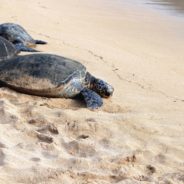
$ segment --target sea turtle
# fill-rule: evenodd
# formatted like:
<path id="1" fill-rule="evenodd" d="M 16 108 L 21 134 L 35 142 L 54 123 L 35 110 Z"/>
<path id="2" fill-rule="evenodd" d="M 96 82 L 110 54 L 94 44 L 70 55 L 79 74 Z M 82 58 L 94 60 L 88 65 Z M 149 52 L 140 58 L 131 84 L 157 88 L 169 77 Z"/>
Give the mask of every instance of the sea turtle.
<path id="1" fill-rule="evenodd" d="M 2 23 L 4 24 L 0 24 L 0 36 L 1 36 L 13 43 L 19 50 L 24 51 L 34 52 L 38 51 L 30 47 L 35 47 L 37 43 L 38 44 L 46 44 L 46 42 L 41 40 L 34 40 L 27 32 L 23 27 L 17 24 L 13 23 Z"/>
<path id="2" fill-rule="evenodd" d="M 0 61 L 6 60 L 16 56 L 20 51 L 17 49 L 15 47 L 12 43 L 2 37 L 0 37 Z"/>
<path id="3" fill-rule="evenodd" d="M 20 53 L 21 51 L 20 47 L 17 47 L 17 45 L 14 45 L 10 42 L 4 38 L 0 36 L 0 61 L 3 61 L 11 58 L 14 57 Z M 30 51 L 28 47 L 27 52 L 29 51 L 32 52 L 32 50 Z"/>
<path id="4" fill-rule="evenodd" d="M 33 95 L 49 97 L 57 97 L 72 98 L 78 95 L 83 97 L 86 104 L 88 108 L 94 109 L 102 106 L 103 102 L 101 97 L 107 97 L 111 96 L 114 90 L 112 86 L 108 84 L 104 81 L 93 76 L 87 71 L 84 65 L 76 61 L 63 57 L 55 55 L 49 54 L 34 54 L 30 55 L 18 56 L 14 58 L 7 60 L 4 62 L 0 62 L 0 80 L 1 84 L 20 92 L 29 94 Z"/>

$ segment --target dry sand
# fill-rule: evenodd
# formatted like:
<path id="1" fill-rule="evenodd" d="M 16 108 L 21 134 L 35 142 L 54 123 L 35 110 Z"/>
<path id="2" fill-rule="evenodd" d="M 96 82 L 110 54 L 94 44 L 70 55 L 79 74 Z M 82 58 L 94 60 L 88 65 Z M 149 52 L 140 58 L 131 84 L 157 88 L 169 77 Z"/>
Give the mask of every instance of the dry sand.
<path id="1" fill-rule="evenodd" d="M 125 3 L 122 7 L 120 1 L 116 5 L 110 0 L 93 1 L 89 0 L 35 0 L 31 1 L 25 0 L 1 0 L 0 7 L 0 22 L 16 22 L 26 28 L 33 37 L 48 41 L 49 45 L 37 47 L 42 51 L 61 55 L 81 61 L 91 73 L 106 80 L 114 86 L 115 92 L 111 99 L 104 100 L 104 107 L 94 112 L 86 109 L 84 104 L 70 99 L 50 99 L 25 95 L 4 88 L 0 88 L 0 184 L 20 183 L 33 184 L 80 184 L 106 184 L 110 183 L 129 184 L 148 183 L 171 184 L 180 184 L 184 183 L 184 65 L 184 24 L 183 20 L 162 14 L 138 4 L 132 5 Z"/>

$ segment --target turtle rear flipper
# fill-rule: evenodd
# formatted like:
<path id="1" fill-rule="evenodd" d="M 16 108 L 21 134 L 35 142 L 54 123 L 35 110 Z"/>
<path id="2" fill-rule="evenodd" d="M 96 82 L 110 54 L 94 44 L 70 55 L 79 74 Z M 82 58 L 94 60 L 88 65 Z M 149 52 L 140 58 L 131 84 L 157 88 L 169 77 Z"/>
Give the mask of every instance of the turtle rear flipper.
<path id="1" fill-rule="evenodd" d="M 84 88 L 81 92 L 82 96 L 83 96 L 86 103 L 87 107 L 88 108 L 93 110 L 98 108 L 102 106 L 103 104 L 102 98 L 95 92 L 87 88 Z"/>
<path id="2" fill-rule="evenodd" d="M 40 40 L 35 40 L 35 43 L 38 44 L 47 44 L 47 42 Z"/>
<path id="3" fill-rule="evenodd" d="M 27 47 L 22 43 L 17 43 L 16 45 L 15 43 L 15 47 L 18 51 L 31 52 L 41 52 L 32 48 Z"/>

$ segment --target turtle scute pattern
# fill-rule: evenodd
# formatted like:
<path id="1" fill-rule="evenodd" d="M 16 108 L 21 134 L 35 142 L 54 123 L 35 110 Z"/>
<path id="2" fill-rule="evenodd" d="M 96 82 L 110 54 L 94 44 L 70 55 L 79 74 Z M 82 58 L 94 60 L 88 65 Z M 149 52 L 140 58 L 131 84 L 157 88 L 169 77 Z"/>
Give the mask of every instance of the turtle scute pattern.
<path id="1" fill-rule="evenodd" d="M 33 46 L 35 45 L 35 41 L 27 32 L 23 27 L 17 24 L 11 23 L 5 23 L 0 25 L 0 32 L 1 36 L 2 36 L 11 42 L 14 43 L 20 39 L 20 41 L 24 41 L 28 44 L 32 45 Z"/>
<path id="2" fill-rule="evenodd" d="M 0 36 L 4 37 L 7 40 L 14 44 L 17 50 L 27 52 L 40 52 L 37 50 L 32 48 L 35 47 L 36 47 L 37 44 L 47 44 L 47 42 L 41 40 L 33 39 L 25 29 L 20 25 L 13 23 L 2 23 L 4 24 L 0 24 Z"/>
<path id="3" fill-rule="evenodd" d="M 72 80 L 70 79 L 78 80 L 81 84 L 84 79 L 86 73 L 86 69 L 83 65 L 76 61 L 65 58 L 60 56 L 45 54 L 35 54 L 33 55 L 20 56 L 12 59 L 5 63 L 0 63 L 0 80 L 10 85 L 21 88 L 40 90 L 44 93 L 43 89 L 44 90 L 56 88 L 60 86 L 70 89 Z"/>

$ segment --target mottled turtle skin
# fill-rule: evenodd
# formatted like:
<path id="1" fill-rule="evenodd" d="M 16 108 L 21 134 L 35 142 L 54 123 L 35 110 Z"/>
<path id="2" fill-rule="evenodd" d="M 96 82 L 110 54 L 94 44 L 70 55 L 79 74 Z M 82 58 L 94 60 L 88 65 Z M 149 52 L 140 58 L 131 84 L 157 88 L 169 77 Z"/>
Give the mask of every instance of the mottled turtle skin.
<path id="1" fill-rule="evenodd" d="M 34 49 L 31 47 L 36 47 L 36 44 L 46 44 L 46 42 L 44 41 L 38 40 L 34 40 L 27 32 L 23 27 L 17 24 L 11 23 L 5 23 L 0 25 L 0 36 L 4 37 L 6 39 L 16 45 L 17 48 L 19 48 L 19 50 L 24 51 L 32 52 L 36 52 L 38 51 Z"/>
<path id="2" fill-rule="evenodd" d="M 47 54 L 36 54 L 32 55 L 18 56 L 17 57 L 7 60 L 4 62 L 0 62 L 0 82 L 4 85 L 20 92 L 35 95 L 49 97 L 57 97 L 72 98 L 79 94 L 83 96 L 88 108 L 94 109 L 102 106 L 103 102 L 101 97 L 107 97 L 111 96 L 114 90 L 113 87 L 108 84 L 104 81 L 96 78 L 86 71 L 86 67 L 80 63 L 76 61 L 70 59 L 55 55 Z"/>
<path id="3" fill-rule="evenodd" d="M 15 57 L 20 51 L 16 49 L 14 45 L 10 42 L 2 37 L 0 37 L 0 61 L 2 61 Z"/>

